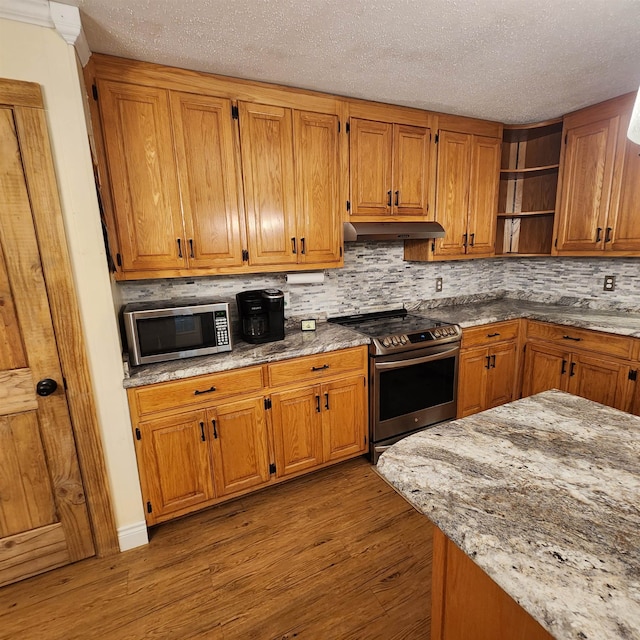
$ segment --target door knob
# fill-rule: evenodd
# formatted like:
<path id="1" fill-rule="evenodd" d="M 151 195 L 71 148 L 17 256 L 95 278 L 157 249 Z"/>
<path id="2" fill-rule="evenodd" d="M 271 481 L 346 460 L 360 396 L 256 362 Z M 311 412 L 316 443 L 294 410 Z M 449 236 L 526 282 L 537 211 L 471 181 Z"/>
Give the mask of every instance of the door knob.
<path id="1" fill-rule="evenodd" d="M 36 391 L 37 395 L 42 396 L 46 396 L 50 395 L 56 391 L 58 385 L 56 381 L 50 378 L 46 378 L 38 382 L 36 386 Z"/>

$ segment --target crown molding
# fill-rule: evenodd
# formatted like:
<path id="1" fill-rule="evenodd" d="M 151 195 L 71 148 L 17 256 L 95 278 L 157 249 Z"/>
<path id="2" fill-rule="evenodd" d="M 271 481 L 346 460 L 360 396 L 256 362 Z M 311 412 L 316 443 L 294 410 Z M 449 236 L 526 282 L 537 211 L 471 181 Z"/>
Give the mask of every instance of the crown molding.
<path id="1" fill-rule="evenodd" d="M 91 53 L 82 29 L 79 8 L 47 0 L 0 0 L 0 18 L 4 18 L 50 28 L 54 28 L 67 43 L 75 47 L 78 56 L 83 66 L 88 62 Z"/>

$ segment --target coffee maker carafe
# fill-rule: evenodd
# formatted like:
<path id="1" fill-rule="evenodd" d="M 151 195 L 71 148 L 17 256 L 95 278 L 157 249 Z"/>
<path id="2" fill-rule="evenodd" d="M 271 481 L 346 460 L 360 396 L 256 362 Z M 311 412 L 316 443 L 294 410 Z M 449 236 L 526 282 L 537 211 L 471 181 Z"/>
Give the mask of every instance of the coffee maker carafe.
<path id="1" fill-rule="evenodd" d="M 238 293 L 236 297 L 241 326 L 241 338 L 247 342 L 254 344 L 259 344 L 284 339 L 284 295 L 282 291 L 275 289 L 265 289 L 263 290 L 251 290 Z"/>

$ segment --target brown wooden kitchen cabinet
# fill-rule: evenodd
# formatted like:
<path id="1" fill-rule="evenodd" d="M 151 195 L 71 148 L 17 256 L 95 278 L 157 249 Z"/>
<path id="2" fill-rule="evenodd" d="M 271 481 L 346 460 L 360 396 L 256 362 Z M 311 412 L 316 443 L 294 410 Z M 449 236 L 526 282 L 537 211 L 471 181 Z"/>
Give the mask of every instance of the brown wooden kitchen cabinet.
<path id="1" fill-rule="evenodd" d="M 271 421 L 273 432 L 277 477 L 290 475 L 334 461 L 362 454 L 366 451 L 368 422 L 367 404 L 366 347 L 301 358 L 268 365 L 270 385 L 293 387 L 271 393 Z"/>
<path id="2" fill-rule="evenodd" d="M 563 133 L 564 145 L 561 163 L 560 204 L 555 234 L 557 255 L 636 255 L 640 249 L 640 219 L 637 214 L 637 198 L 640 192 L 640 170 L 639 147 L 625 138 L 635 94 L 629 94 L 565 116 Z"/>
<path id="3" fill-rule="evenodd" d="M 424 220 L 429 216 L 429 208 L 433 155 L 431 129 L 427 126 L 420 126 L 352 117 L 350 121 L 350 169 L 351 189 L 350 212 L 352 218 L 363 220 L 367 218 L 417 219 Z"/>
<path id="4" fill-rule="evenodd" d="M 518 348 L 519 320 L 500 322 L 464 330 L 462 339 L 458 380 L 458 404 L 457 417 L 461 418 L 511 401 L 516 398 L 517 382 Z"/>
<path id="5" fill-rule="evenodd" d="M 625 411 L 630 409 L 633 391 L 630 359 L 635 345 L 632 339 L 570 327 L 527 321 L 527 342 L 525 350 L 522 397 L 555 388 Z"/>

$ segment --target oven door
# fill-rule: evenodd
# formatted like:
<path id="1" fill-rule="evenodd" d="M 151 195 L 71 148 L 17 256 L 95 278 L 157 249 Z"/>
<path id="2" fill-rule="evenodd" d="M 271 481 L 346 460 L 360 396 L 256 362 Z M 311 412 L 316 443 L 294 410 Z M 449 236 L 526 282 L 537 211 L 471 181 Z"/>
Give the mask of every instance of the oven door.
<path id="1" fill-rule="evenodd" d="M 371 388 L 372 444 L 402 435 L 456 416 L 458 358 L 460 343 L 456 342 L 398 354 L 373 357 L 371 364 Z"/>

